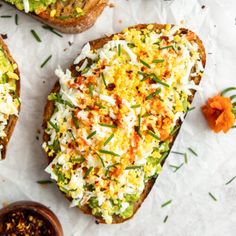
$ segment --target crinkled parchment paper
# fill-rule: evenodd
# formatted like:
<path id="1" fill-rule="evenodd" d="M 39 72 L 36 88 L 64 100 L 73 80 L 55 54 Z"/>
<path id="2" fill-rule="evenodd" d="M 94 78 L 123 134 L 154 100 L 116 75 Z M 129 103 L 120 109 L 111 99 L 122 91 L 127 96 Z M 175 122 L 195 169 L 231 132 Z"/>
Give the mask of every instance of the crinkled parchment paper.
<path id="1" fill-rule="evenodd" d="M 17 126 L 8 149 L 7 160 L 0 162 L 0 204 L 4 204 L 19 200 L 33 200 L 38 201 L 48 206 L 57 214 L 64 228 L 65 236 L 80 235 L 87 236 L 125 235 L 206 236 L 236 236 L 236 180 L 228 185 L 224 184 L 236 174 L 236 130 L 231 130 L 227 135 L 223 134 L 216 135 L 209 130 L 199 108 L 208 97 L 227 87 L 236 85 L 236 31 L 235 18 L 236 1 L 232 0 L 223 1 L 219 0 L 174 0 L 170 1 L 158 0 L 111 0 L 115 7 L 111 8 L 107 7 L 93 28 L 81 34 L 75 35 L 65 35 L 61 38 L 43 29 L 40 23 L 19 12 L 19 25 L 15 26 L 14 17 L 17 12 L 4 4 L 0 9 L 0 15 L 12 15 L 12 18 L 0 18 L 0 33 L 9 35 L 6 42 L 19 65 L 22 77 L 21 83 L 22 107 Z M 54 75 L 54 70 L 60 65 L 64 68 L 72 63 L 81 48 L 87 41 L 101 37 L 105 34 L 118 32 L 125 27 L 139 23 L 178 23 L 185 21 L 184 25 L 197 33 L 202 39 L 205 45 L 207 53 L 207 67 L 201 85 L 203 89 L 196 94 L 193 105 L 197 108 L 188 114 L 172 150 L 184 152 L 191 146 L 198 154 L 198 158 L 189 153 L 188 164 L 184 164 L 175 174 L 169 165 L 180 165 L 183 161 L 183 157 L 170 154 L 159 177 L 153 189 L 134 218 L 123 224 L 117 225 L 97 225 L 92 217 L 83 214 L 75 208 L 69 208 L 69 203 L 57 189 L 54 185 L 43 186 L 36 183 L 37 180 L 48 179 L 48 175 L 44 172 L 47 162 L 41 147 L 41 136 L 38 132 L 41 128 L 43 110 L 47 96 L 57 79 Z M 30 32 L 31 28 L 35 30 L 42 40 L 41 44 L 35 41 Z M 45 67 L 41 69 L 40 65 L 51 54 L 52 58 Z M 161 205 L 168 200 L 172 200 L 171 204 L 161 209 Z M 209 191 L 216 197 L 217 202 L 210 198 Z M 163 223 L 164 218 L 168 215 L 167 223 Z M 74 44 L 69 46 L 68 41 Z"/>

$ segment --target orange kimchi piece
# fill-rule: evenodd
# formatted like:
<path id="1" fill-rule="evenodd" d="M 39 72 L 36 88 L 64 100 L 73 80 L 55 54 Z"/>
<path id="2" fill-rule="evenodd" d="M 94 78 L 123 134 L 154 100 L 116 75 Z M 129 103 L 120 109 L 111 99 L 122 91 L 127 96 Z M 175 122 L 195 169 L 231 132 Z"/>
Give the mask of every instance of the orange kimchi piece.
<path id="1" fill-rule="evenodd" d="M 209 126 L 213 131 L 217 133 L 221 131 L 225 133 L 229 131 L 232 127 L 235 121 L 235 117 L 233 112 L 232 111 L 233 106 L 230 99 L 226 97 L 224 97 L 220 95 L 217 95 L 213 97 L 208 99 L 207 104 L 202 107 L 202 111 L 207 121 Z"/>

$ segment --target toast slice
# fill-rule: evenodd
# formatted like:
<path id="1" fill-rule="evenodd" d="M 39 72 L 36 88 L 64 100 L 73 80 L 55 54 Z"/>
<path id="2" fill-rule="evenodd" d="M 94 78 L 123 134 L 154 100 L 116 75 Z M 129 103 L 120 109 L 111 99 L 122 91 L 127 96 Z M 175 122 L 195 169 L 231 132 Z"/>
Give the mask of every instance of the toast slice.
<path id="1" fill-rule="evenodd" d="M 50 163 L 46 171 L 51 174 L 51 178 L 56 180 L 59 188 L 73 204 L 77 206 L 86 214 L 94 215 L 99 223 L 121 223 L 133 217 L 151 190 L 179 131 L 181 125 L 194 96 L 195 91 L 201 80 L 206 62 L 206 56 L 204 47 L 202 42 L 196 34 L 189 30 L 172 25 L 153 24 L 149 25 L 142 24 L 131 27 L 118 34 L 92 41 L 89 43 L 91 50 L 86 45 L 79 56 L 66 74 L 59 72 L 57 74 L 61 80 L 55 84 L 46 104 L 43 122 L 43 126 L 45 130 L 43 138 L 44 142 L 43 147 L 46 152 L 49 163 Z M 138 198 L 129 200 L 132 204 L 132 210 L 125 215 L 117 212 L 108 217 L 103 215 L 99 210 L 93 208 L 92 203 L 97 204 L 101 207 L 98 202 L 91 202 L 84 197 L 80 202 L 73 201 L 76 197 L 67 189 L 68 185 L 62 183 L 62 177 L 58 178 L 58 174 L 62 175 L 59 163 L 62 164 L 65 159 L 59 159 L 59 154 L 65 145 L 65 140 L 63 143 L 52 141 L 56 134 L 53 129 L 61 132 L 61 127 L 59 123 L 53 123 L 57 118 L 58 110 L 63 109 L 60 104 L 64 104 L 64 109 L 77 109 L 77 105 L 73 104 L 74 100 L 70 97 L 72 93 L 59 97 L 55 94 L 65 93 L 65 81 L 71 76 L 76 82 L 70 84 L 70 90 L 77 89 L 83 92 L 80 96 L 96 96 L 94 90 L 97 92 L 96 88 L 91 89 L 92 85 L 97 82 L 107 90 L 107 94 L 113 94 L 123 87 L 125 88 L 117 99 L 114 105 L 118 108 L 118 114 L 122 107 L 126 98 L 126 92 L 132 92 L 132 86 L 126 86 L 127 81 L 138 79 L 129 75 L 134 71 L 127 70 L 122 83 L 119 83 L 124 68 L 131 66 L 134 70 L 137 66 L 132 52 L 137 53 L 137 57 L 141 64 L 141 71 L 138 71 L 140 81 L 145 82 L 158 89 L 144 98 L 140 104 L 135 103 L 130 107 L 133 109 L 138 109 L 141 103 L 141 109 L 145 109 L 145 105 L 150 99 L 150 105 L 148 112 L 138 116 L 135 125 L 133 125 L 134 133 L 134 141 L 148 139 L 146 144 L 144 140 L 139 150 L 145 145 L 149 143 L 157 145 L 149 155 L 157 155 L 151 160 L 155 162 L 156 167 L 156 172 L 145 180 L 145 184 Z M 182 88 L 183 90 L 180 94 L 185 93 L 185 89 L 187 88 L 187 92 L 186 99 L 181 106 L 177 101 L 173 109 L 182 109 L 181 115 L 166 133 L 162 125 L 158 132 L 156 128 L 152 126 L 152 119 L 148 120 L 147 129 L 142 128 L 146 121 L 145 119 L 148 115 L 155 119 L 151 112 L 155 110 L 155 106 L 159 106 L 159 110 L 167 98 L 162 97 L 158 97 L 162 90 L 166 91 L 168 96 L 171 91 L 171 82 L 170 75 L 167 68 L 172 68 L 183 57 L 183 50 L 180 41 L 192 48 L 191 55 L 197 55 L 195 64 L 189 69 L 189 76 L 185 78 L 191 86 Z M 83 106 L 85 99 L 80 98 L 79 111 L 76 116 L 78 119 L 79 125 L 72 114 L 72 118 L 64 118 L 70 123 L 78 128 L 69 128 L 76 143 L 71 142 L 67 148 L 70 150 L 80 148 L 79 153 L 84 158 L 82 164 L 79 162 L 73 166 L 74 170 L 82 168 L 84 177 L 77 182 L 85 182 L 85 187 L 87 179 L 91 180 L 89 176 L 98 176 L 102 178 L 94 185 L 88 185 L 92 189 L 86 191 L 93 194 L 98 184 L 103 184 L 105 178 L 103 174 L 96 170 L 97 166 L 93 169 L 89 168 L 86 169 L 84 163 L 89 161 L 91 157 L 83 156 L 83 147 L 78 141 L 76 133 L 80 128 L 80 123 L 82 124 L 82 128 L 87 125 L 92 127 L 91 131 L 97 127 L 95 124 L 82 123 L 87 119 L 84 112 L 102 109 L 109 103 L 114 102 L 105 97 L 105 101 L 100 99 L 94 103 L 96 105 Z M 136 161 L 132 161 L 122 169 L 117 167 L 117 163 L 113 160 L 113 165 L 107 166 L 107 162 L 114 157 L 120 159 L 116 156 L 122 155 L 124 157 L 120 161 L 126 160 L 127 156 L 133 158 L 133 148 L 123 155 L 118 149 L 119 143 L 107 144 L 114 136 L 112 133 L 105 141 L 104 146 L 99 148 L 105 149 L 95 153 L 99 158 L 101 162 L 99 168 L 106 168 L 108 175 L 111 179 L 119 182 L 124 172 L 128 170 L 138 175 L 141 171 L 140 168 L 147 169 L 148 166 L 142 166 L 141 162 Z M 127 60 L 132 60 L 121 65 L 118 74 L 114 74 L 112 70 L 109 74 L 105 69 L 108 65 L 113 68 L 119 58 L 122 56 L 128 52 Z M 126 121 L 125 125 L 120 124 L 120 119 L 111 118 L 102 120 L 103 123 L 107 123 L 114 122 L 109 127 L 115 129 L 126 130 L 130 122 Z M 90 142 L 91 146 L 89 153 L 93 153 L 93 147 L 90 141 L 95 143 L 101 134 L 98 129 L 84 138 L 85 143 Z M 116 47 L 115 51 L 113 55 L 117 60 L 110 64 L 106 61 L 109 56 L 109 47 Z M 149 56 L 153 57 L 152 52 L 156 50 L 162 57 L 147 63 Z M 139 83 L 135 88 L 140 91 L 133 98 L 137 100 L 140 93 L 144 93 L 141 82 L 137 82 Z M 145 51 L 148 50 L 145 46 L 151 39 L 157 41 L 153 45 L 152 51 Z M 181 79 L 178 74 L 182 69 L 180 61 L 180 67 L 174 72 L 175 77 Z M 93 60 L 100 64 L 100 71 L 93 66 Z M 154 72 L 147 74 L 154 69 L 161 74 L 156 77 Z M 88 84 L 87 90 L 83 90 L 83 85 L 86 84 L 86 79 Z M 115 77 L 114 83 L 105 83 L 109 77 L 109 82 Z M 163 63 L 167 63 L 160 68 L 154 66 Z M 60 135 L 69 130 L 65 127 L 62 127 L 63 131 Z M 84 55 L 89 55 L 90 59 L 85 64 L 86 56 Z M 127 141 L 126 134 L 119 138 Z M 101 189 L 109 192 L 113 187 Z M 103 54 L 101 52 L 105 47 L 108 51 Z M 112 152 L 107 152 L 106 145 L 112 150 Z M 168 128 L 168 118 L 164 123 Z M 155 117 L 164 115 L 164 111 Z M 65 179 L 70 179 L 70 177 L 63 175 Z M 96 53 L 100 53 L 98 58 L 95 57 Z M 93 68 L 93 74 L 90 73 L 91 68 Z M 155 124 L 159 127 L 159 120 Z M 140 155 L 136 152 L 136 159 Z M 116 202 L 109 200 L 116 206 Z M 95 75 L 96 81 L 91 78 Z M 121 40 L 126 40 L 126 44 Z M 141 57 L 146 59 L 141 61 Z M 121 44 L 115 44 L 116 41 Z M 177 90 L 176 86 L 173 90 Z M 109 168 L 113 168 L 112 172 Z M 133 179 L 137 178 L 133 175 Z M 156 36 L 156 31 L 159 36 Z M 144 37 L 141 35 L 148 35 Z"/>
<path id="2" fill-rule="evenodd" d="M 20 94 L 20 75 L 18 67 L 16 63 L 12 57 L 4 41 L 0 38 L 0 86 L 1 90 L 0 101 L 0 159 L 5 159 L 6 155 L 6 151 L 8 142 L 9 142 L 15 126 L 18 118 L 18 114 L 20 109 L 20 104 L 19 100 Z M 8 100 L 8 104 L 6 104 L 6 96 L 8 96 Z M 8 91 L 7 85 L 10 84 L 11 89 L 10 87 Z M 8 92 L 3 93 L 7 88 Z"/>
<path id="3" fill-rule="evenodd" d="M 25 2 L 29 4 L 29 0 L 25 0 L 15 5 L 15 0 L 3 0 L 11 5 L 15 6 L 19 10 L 24 11 L 29 14 L 34 18 L 44 23 L 61 32 L 70 34 L 83 32 L 93 26 L 97 19 L 100 15 L 104 9 L 108 2 L 108 0 L 55 0 L 47 1 L 43 4 L 44 1 L 37 1 L 33 0 L 31 3 L 34 7 L 30 6 L 26 7 L 23 3 Z M 25 8 L 29 8 L 28 10 Z"/>

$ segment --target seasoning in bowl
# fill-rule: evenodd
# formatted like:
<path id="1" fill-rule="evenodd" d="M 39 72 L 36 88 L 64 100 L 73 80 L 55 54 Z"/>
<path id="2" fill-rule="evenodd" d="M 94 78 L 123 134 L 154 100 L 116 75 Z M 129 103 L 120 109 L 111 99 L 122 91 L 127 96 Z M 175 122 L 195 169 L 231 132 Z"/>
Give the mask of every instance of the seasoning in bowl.
<path id="1" fill-rule="evenodd" d="M 33 202 L 17 202 L 10 205 L 0 210 L 0 236 L 63 236 L 62 229 L 60 223 L 54 213 L 46 207 L 41 204 Z"/>

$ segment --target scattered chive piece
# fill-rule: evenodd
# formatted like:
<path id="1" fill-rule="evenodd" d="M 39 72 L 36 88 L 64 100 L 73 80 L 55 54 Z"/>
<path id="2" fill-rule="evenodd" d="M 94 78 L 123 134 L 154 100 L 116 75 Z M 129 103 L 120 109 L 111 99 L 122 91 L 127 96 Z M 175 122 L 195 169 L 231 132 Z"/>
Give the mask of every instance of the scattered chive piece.
<path id="1" fill-rule="evenodd" d="M 164 59 L 160 59 L 158 60 L 153 60 L 153 63 L 157 63 L 156 64 L 164 62 Z"/>
<path id="2" fill-rule="evenodd" d="M 86 137 L 88 138 L 86 139 L 89 139 L 93 137 L 96 133 L 96 131 L 94 131 Z"/>
<path id="3" fill-rule="evenodd" d="M 122 55 L 121 54 L 121 44 L 119 44 L 118 47 L 118 56 Z"/>
<path id="4" fill-rule="evenodd" d="M 18 14 L 15 14 L 15 24 L 18 25 Z"/>
<path id="5" fill-rule="evenodd" d="M 176 172 L 185 164 L 183 162 L 182 164 L 178 166 L 172 165 L 168 165 L 176 170 L 173 171 Z"/>
<path id="6" fill-rule="evenodd" d="M 42 28 L 43 28 L 50 31 L 51 32 L 60 37 L 63 37 L 61 34 L 56 31 L 51 27 L 47 25 L 43 25 Z"/>
<path id="7" fill-rule="evenodd" d="M 9 15 L 2 15 L 1 18 L 11 18 L 13 16 Z"/>
<path id="8" fill-rule="evenodd" d="M 76 140 L 76 139 L 71 129 L 70 131 L 71 135 L 74 141 Z"/>
<path id="9" fill-rule="evenodd" d="M 161 205 L 162 208 L 168 205 L 173 201 L 171 200 L 170 200 L 166 202 Z"/>
<path id="10" fill-rule="evenodd" d="M 154 92 L 150 94 L 146 97 L 146 100 L 152 99 L 152 98 L 157 95 L 162 91 L 159 89 Z"/>
<path id="11" fill-rule="evenodd" d="M 117 128 L 117 126 L 112 124 L 99 123 L 100 126 L 111 128 Z"/>
<path id="12" fill-rule="evenodd" d="M 31 32 L 33 36 L 36 40 L 38 42 L 42 42 L 40 38 L 36 32 L 32 29 Z"/>
<path id="13" fill-rule="evenodd" d="M 213 194 L 209 192 L 210 193 L 208 193 L 211 198 L 215 201 L 217 201 L 217 200 Z"/>
<path id="14" fill-rule="evenodd" d="M 158 140 L 160 140 L 160 138 L 153 132 L 149 130 L 148 131 L 147 133 L 153 137 L 154 138 Z"/>
<path id="15" fill-rule="evenodd" d="M 52 128 L 54 128 L 56 132 L 59 132 L 59 126 L 58 128 L 57 124 L 55 124 L 49 120 L 48 122 Z"/>
<path id="16" fill-rule="evenodd" d="M 193 149 L 189 147 L 188 149 L 193 155 L 198 156 L 198 155 Z"/>
<path id="17" fill-rule="evenodd" d="M 232 127 L 232 128 L 236 128 L 236 125 L 235 125 L 233 126 Z"/>
<path id="18" fill-rule="evenodd" d="M 132 105 L 131 108 L 136 109 L 134 108 L 139 108 L 141 106 L 139 105 Z"/>
<path id="19" fill-rule="evenodd" d="M 188 158 L 187 153 L 184 153 L 184 156 L 185 164 L 189 163 L 188 162 Z"/>
<path id="20" fill-rule="evenodd" d="M 152 67 L 146 62 L 140 59 L 140 61 L 145 67 L 150 68 Z"/>
<path id="21" fill-rule="evenodd" d="M 105 86 L 106 88 L 107 86 L 107 85 L 104 74 L 102 72 L 101 76 L 102 74 L 102 79 Z"/>
<path id="22" fill-rule="evenodd" d="M 235 175 L 233 178 L 232 178 L 227 182 L 224 184 L 226 185 L 230 184 L 236 177 Z"/>
<path id="23" fill-rule="evenodd" d="M 143 167 L 141 166 L 129 166 L 124 169 L 126 170 L 135 169 L 139 169 Z"/>
<path id="24" fill-rule="evenodd" d="M 85 179 L 89 174 L 90 174 L 93 169 L 93 167 L 90 167 L 86 172 L 84 176 Z"/>
<path id="25" fill-rule="evenodd" d="M 168 214 L 164 219 L 163 223 L 167 223 L 166 222 L 168 218 Z"/>
<path id="26" fill-rule="evenodd" d="M 88 85 L 90 96 L 93 97 L 93 87 L 90 82 Z"/>
<path id="27" fill-rule="evenodd" d="M 146 113 L 143 115 L 142 114 L 142 118 L 144 118 L 150 116 L 152 114 Z"/>
<path id="28" fill-rule="evenodd" d="M 54 183 L 50 180 L 38 180 L 37 183 L 40 184 L 44 185 L 45 184 L 49 184 Z"/>
<path id="29" fill-rule="evenodd" d="M 225 89 L 221 92 L 221 94 L 222 96 L 226 94 L 227 92 L 231 91 L 236 90 L 236 87 L 230 87 Z"/>
<path id="30" fill-rule="evenodd" d="M 111 134 L 104 143 L 103 147 L 104 146 L 106 146 L 111 140 L 114 136 L 114 134 Z"/>
<path id="31" fill-rule="evenodd" d="M 102 164 L 103 167 L 105 167 L 104 161 L 103 160 L 101 156 L 96 152 L 96 154 L 100 160 Z"/>
<path id="32" fill-rule="evenodd" d="M 174 151 L 172 151 L 170 152 L 178 155 L 183 155 L 184 157 L 185 153 Z"/>
<path id="33" fill-rule="evenodd" d="M 40 67 L 43 68 L 52 57 L 52 55 L 50 55 L 41 65 Z"/>
<path id="34" fill-rule="evenodd" d="M 78 118 L 74 115 L 76 114 L 72 113 L 72 119 L 74 124 L 77 130 L 79 127 L 79 123 Z"/>
<path id="35" fill-rule="evenodd" d="M 196 107 L 192 107 L 188 109 L 187 112 L 193 111 L 195 108 Z"/>
<path id="36" fill-rule="evenodd" d="M 141 115 L 139 113 L 138 118 L 138 133 L 140 133 L 141 121 Z"/>
<path id="37" fill-rule="evenodd" d="M 100 149 L 102 150 L 99 150 L 100 153 L 107 154 L 115 156 L 120 156 L 120 155 L 115 153 L 111 151 Z"/>
<path id="38" fill-rule="evenodd" d="M 163 160 L 167 157 L 169 153 L 167 152 L 166 151 L 158 161 L 157 164 L 161 164 Z"/>

